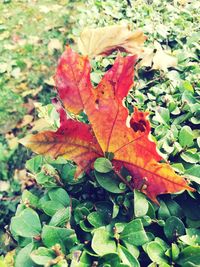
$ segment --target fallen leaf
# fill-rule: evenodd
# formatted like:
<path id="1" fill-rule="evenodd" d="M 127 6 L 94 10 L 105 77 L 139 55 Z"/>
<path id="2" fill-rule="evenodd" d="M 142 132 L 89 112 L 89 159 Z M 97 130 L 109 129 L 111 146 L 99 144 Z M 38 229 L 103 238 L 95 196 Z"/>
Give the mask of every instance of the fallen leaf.
<path id="1" fill-rule="evenodd" d="M 142 67 L 152 67 L 153 60 L 155 53 L 154 54 L 154 49 L 150 48 L 145 48 L 143 53 L 141 54 L 141 58 L 142 58 L 140 62 L 136 65 L 137 70 L 138 69 Z"/>
<path id="2" fill-rule="evenodd" d="M 90 124 L 85 124 L 76 120 L 68 118 L 64 109 L 57 100 L 55 104 L 60 116 L 60 127 L 56 132 L 50 131 L 45 131 L 32 136 L 28 136 L 21 140 L 21 143 L 30 148 L 36 153 L 48 155 L 55 157 L 62 156 L 67 159 L 72 160 L 78 165 L 76 177 L 84 171 L 89 171 L 93 166 L 94 161 L 100 157 L 105 157 L 108 153 L 113 155 L 113 161 L 114 171 L 120 176 L 120 171 L 122 167 L 126 167 L 129 171 L 132 177 L 129 186 L 140 190 L 145 193 L 148 197 L 157 202 L 156 198 L 158 194 L 173 193 L 186 189 L 194 191 L 181 176 L 177 175 L 168 163 L 160 163 L 161 157 L 156 148 L 156 144 L 149 138 L 150 128 L 150 124 L 147 118 L 149 112 L 142 112 L 135 108 L 132 118 L 128 121 L 128 110 L 123 104 L 123 100 L 127 95 L 133 83 L 133 76 L 134 72 L 133 67 L 136 61 L 136 56 L 121 57 L 119 54 L 112 68 L 108 70 L 97 87 L 94 89 L 91 84 L 90 77 L 90 65 L 87 57 L 81 56 L 77 54 L 67 47 L 59 62 L 56 77 L 56 82 L 58 93 L 66 110 L 71 112 L 78 113 L 84 110 L 88 117 Z"/>
<path id="3" fill-rule="evenodd" d="M 30 177 L 25 169 L 15 169 L 14 175 L 14 179 L 20 182 L 21 186 L 22 191 L 23 190 L 28 187 L 33 186 L 31 185 L 35 184 L 35 181 L 33 177 Z"/>
<path id="4" fill-rule="evenodd" d="M 62 50 L 62 45 L 60 41 L 58 39 L 54 38 L 53 39 L 52 38 L 48 44 L 48 51 L 51 56 L 55 50 Z"/>
<path id="5" fill-rule="evenodd" d="M 20 123 L 18 123 L 16 127 L 18 128 L 22 128 L 27 125 L 31 123 L 34 117 L 31 115 L 25 115 Z"/>
<path id="6" fill-rule="evenodd" d="M 3 63 L 3 61 L 0 65 L 0 72 L 1 74 L 6 72 L 8 69 L 8 64 L 7 63 Z"/>
<path id="7" fill-rule="evenodd" d="M 53 77 L 49 77 L 51 78 L 44 80 L 45 83 L 50 86 L 55 87 L 55 82 Z"/>
<path id="8" fill-rule="evenodd" d="M 135 30 L 133 33 L 128 25 L 115 25 L 113 26 L 108 26 L 100 28 L 94 29 L 84 29 L 81 34 L 78 40 L 78 46 L 80 51 L 83 55 L 87 55 L 91 58 L 102 54 L 104 55 L 112 53 L 112 51 L 117 50 L 124 51 L 131 54 L 135 54 L 140 53 L 143 48 L 143 44 L 146 38 L 142 30 Z"/>
<path id="9" fill-rule="evenodd" d="M 27 90 L 23 92 L 22 92 L 21 96 L 22 94 L 22 97 L 24 97 L 28 95 L 32 95 L 34 97 L 42 90 L 42 86 L 37 87 L 39 88 L 35 88 L 33 89 Z"/>
<path id="10" fill-rule="evenodd" d="M 162 47 L 158 42 L 154 42 L 154 48 L 148 48 L 144 49 L 144 53 L 143 53 L 141 61 L 137 64 L 137 69 L 141 68 L 142 67 L 151 67 L 152 69 L 156 69 L 160 70 L 167 71 L 168 68 L 172 67 L 176 67 L 178 62 L 176 57 L 175 57 L 171 55 L 166 51 L 162 49 Z"/>
<path id="11" fill-rule="evenodd" d="M 35 108 L 34 103 L 34 101 L 30 98 L 28 98 L 28 102 L 27 103 L 23 103 L 25 104 L 23 105 L 27 111 L 27 113 L 31 113 L 34 109 Z"/>
<path id="12" fill-rule="evenodd" d="M 10 183 L 7 181 L 0 181 L 0 192 L 4 192 L 3 191 L 7 192 L 8 191 L 10 187 Z"/>
<path id="13" fill-rule="evenodd" d="M 177 65 L 177 58 L 169 54 L 165 51 L 163 50 L 161 45 L 157 42 L 155 42 L 155 47 L 157 51 L 156 52 L 153 59 L 153 64 L 152 69 L 159 69 L 164 71 L 168 71 L 166 70 L 171 67 L 176 67 Z"/>
<path id="14" fill-rule="evenodd" d="M 10 149 L 15 149 L 18 145 L 19 142 L 17 141 L 19 141 L 17 137 L 16 136 L 15 137 L 13 133 L 9 133 L 8 135 L 8 132 L 5 136 Z"/>
<path id="15" fill-rule="evenodd" d="M 41 131 L 48 130 L 52 129 L 52 125 L 49 123 L 48 123 L 46 119 L 41 118 L 39 119 L 34 121 L 32 125 L 31 131 L 33 132 L 35 131 L 39 132 Z"/>

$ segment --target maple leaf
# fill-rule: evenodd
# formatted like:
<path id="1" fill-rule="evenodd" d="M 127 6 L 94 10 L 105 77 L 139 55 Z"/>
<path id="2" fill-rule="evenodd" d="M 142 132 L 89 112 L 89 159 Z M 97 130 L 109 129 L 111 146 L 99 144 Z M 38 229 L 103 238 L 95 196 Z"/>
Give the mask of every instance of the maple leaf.
<path id="1" fill-rule="evenodd" d="M 83 171 L 90 171 L 96 158 L 105 156 L 108 153 L 112 153 L 114 170 L 121 178 L 120 169 L 123 167 L 127 168 L 132 176 L 129 187 L 139 189 L 155 202 L 157 195 L 165 193 L 174 193 L 186 189 L 191 191 L 193 190 L 181 176 L 177 175 L 168 163 L 160 163 L 161 157 L 156 148 L 156 144 L 150 138 L 150 124 L 147 118 L 149 112 L 142 112 L 135 108 L 133 116 L 129 118 L 128 109 L 123 105 L 123 101 L 133 84 L 134 65 L 138 57 L 134 56 L 121 57 L 119 54 L 112 68 L 108 70 L 97 87 L 93 88 L 90 79 L 90 65 L 87 57 L 81 56 L 71 50 L 71 48 L 67 47 L 59 62 L 55 79 L 59 96 L 66 110 L 77 114 L 81 111 L 85 111 L 91 124 L 86 124 L 68 118 L 64 110 L 58 102 L 56 104 L 57 109 L 60 114 L 60 127 L 56 132 L 45 131 L 26 138 L 21 142 L 37 153 L 54 156 L 52 157 L 62 156 L 67 159 L 73 160 L 78 166 L 76 177 Z"/>

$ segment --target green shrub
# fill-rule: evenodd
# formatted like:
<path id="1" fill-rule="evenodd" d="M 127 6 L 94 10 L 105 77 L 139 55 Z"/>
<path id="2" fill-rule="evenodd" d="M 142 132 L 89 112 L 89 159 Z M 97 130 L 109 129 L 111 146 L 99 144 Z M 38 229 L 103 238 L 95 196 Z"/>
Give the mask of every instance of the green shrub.
<path id="1" fill-rule="evenodd" d="M 200 264 L 199 254 L 200 250 L 199 244 L 200 208 L 198 202 L 200 198 L 198 193 L 191 195 L 187 193 L 172 196 L 166 195 L 159 198 L 160 206 L 156 205 L 147 199 L 145 195 L 137 191 L 131 192 L 126 186 L 120 187 L 124 189 L 119 193 L 119 187 L 108 182 L 105 183 L 105 173 L 99 173 L 98 179 L 91 171 L 90 176 L 85 175 L 78 180 L 74 180 L 75 166 L 70 162 L 60 159 L 54 161 L 40 156 L 36 156 L 27 162 L 26 167 L 34 176 L 39 186 L 38 190 L 25 190 L 22 195 L 22 200 L 17 209 L 16 215 L 12 218 L 10 229 L 13 236 L 17 243 L 15 266 L 82 266 L 144 266 L 158 264 L 162 266 L 188 266 L 188 261 L 195 266 Z"/>

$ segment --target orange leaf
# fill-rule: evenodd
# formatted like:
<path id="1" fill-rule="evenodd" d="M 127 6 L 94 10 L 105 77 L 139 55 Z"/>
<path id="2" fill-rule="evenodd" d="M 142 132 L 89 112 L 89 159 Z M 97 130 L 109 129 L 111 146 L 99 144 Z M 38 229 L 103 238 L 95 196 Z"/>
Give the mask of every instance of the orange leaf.
<path id="1" fill-rule="evenodd" d="M 67 118 L 66 114 L 63 108 L 56 102 L 57 110 L 60 114 L 60 128 L 55 132 L 50 131 L 46 131 L 39 133 L 35 135 L 28 136 L 20 140 L 21 143 L 31 149 L 38 154 L 49 155 L 55 158 L 62 155 L 66 159 L 73 160 L 78 166 L 76 177 L 77 177 L 84 171 L 89 171 L 91 163 L 93 163 L 96 158 L 102 156 L 103 154 L 93 134 L 91 127 L 89 125 Z"/>
<path id="2" fill-rule="evenodd" d="M 91 124 L 89 125 L 67 118 L 64 109 L 57 103 L 57 109 L 60 114 L 60 128 L 55 132 L 43 132 L 31 137 L 26 138 L 24 143 L 34 151 L 38 153 L 50 155 L 56 157 L 61 155 L 67 159 L 73 160 L 78 166 L 77 176 L 83 171 L 88 171 L 92 166 L 96 158 L 105 156 L 107 152 L 111 152 L 114 156 L 113 161 L 114 169 L 120 177 L 120 169 L 123 167 L 127 168 L 132 176 L 130 187 L 139 189 L 146 194 L 155 202 L 157 195 L 165 193 L 174 193 L 185 189 L 194 191 L 181 176 L 177 175 L 168 163 L 158 163 L 162 158 L 156 150 L 156 144 L 149 138 L 150 130 L 150 124 L 147 118 L 149 112 L 142 112 L 135 108 L 132 118 L 128 119 L 128 110 L 123 104 L 123 99 L 128 93 L 133 83 L 133 76 L 134 72 L 133 67 L 136 61 L 136 57 L 132 56 L 124 57 L 118 56 L 113 66 L 104 76 L 98 86 L 94 89 L 91 84 L 89 75 L 90 73 L 90 66 L 87 58 L 77 54 L 67 47 L 65 52 L 61 58 L 58 67 L 56 78 L 57 89 L 60 97 L 66 109 L 72 112 L 78 113 L 81 109 L 85 111 Z"/>

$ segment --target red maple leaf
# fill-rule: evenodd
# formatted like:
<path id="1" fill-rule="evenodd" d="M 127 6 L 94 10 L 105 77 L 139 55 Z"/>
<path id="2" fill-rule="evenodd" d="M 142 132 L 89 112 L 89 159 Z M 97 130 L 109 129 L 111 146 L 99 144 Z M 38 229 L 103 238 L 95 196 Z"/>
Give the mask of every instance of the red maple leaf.
<path id="1" fill-rule="evenodd" d="M 121 57 L 119 54 L 112 68 L 108 70 L 97 87 L 93 88 L 90 79 L 90 64 L 88 58 L 80 55 L 72 51 L 68 46 L 66 50 L 60 58 L 55 78 L 58 94 L 64 109 L 58 101 L 56 104 L 57 110 L 60 114 L 60 127 L 56 132 L 50 131 L 43 132 L 24 138 L 22 143 L 37 153 L 56 157 L 60 156 L 73 161 L 77 164 L 76 178 L 82 173 L 90 171 L 95 160 L 100 157 L 104 157 L 108 153 L 114 154 L 112 162 L 115 170 L 120 177 L 120 169 L 123 167 L 127 168 L 132 176 L 129 187 L 139 189 L 155 202 L 157 195 L 167 193 L 174 193 L 185 189 L 194 191 L 181 176 L 177 175 L 168 163 L 159 163 L 162 158 L 156 149 L 156 144 L 149 139 L 150 128 L 150 124 L 147 118 L 149 112 L 142 112 L 135 108 L 132 118 L 128 120 L 128 111 L 123 102 L 133 84 L 134 66 L 137 58 L 134 56 Z M 85 124 L 67 117 L 65 110 L 77 114 L 81 111 L 85 111 L 91 124 Z"/>

